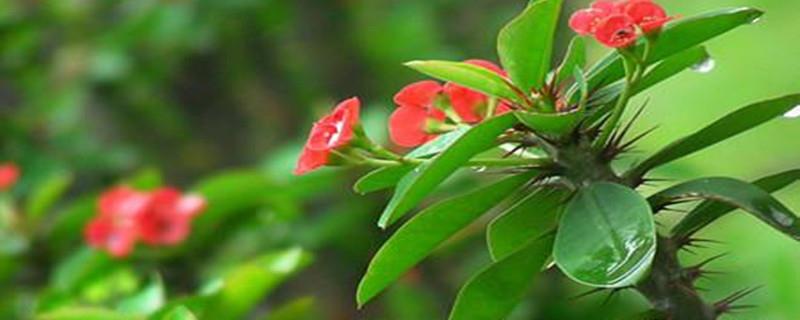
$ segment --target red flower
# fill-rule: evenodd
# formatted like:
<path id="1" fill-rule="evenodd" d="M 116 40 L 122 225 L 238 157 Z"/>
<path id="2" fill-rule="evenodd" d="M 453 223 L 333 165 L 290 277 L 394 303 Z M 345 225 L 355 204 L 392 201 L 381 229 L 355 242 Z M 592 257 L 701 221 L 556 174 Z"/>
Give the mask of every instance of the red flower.
<path id="1" fill-rule="evenodd" d="M 162 188 L 153 192 L 150 196 L 149 204 L 146 209 L 139 217 L 139 234 L 143 242 L 152 245 L 174 245 L 180 243 L 188 237 L 191 229 L 191 220 L 204 209 L 206 204 L 205 200 L 201 197 L 193 195 L 183 195 L 178 190 L 171 188 Z"/>
<path id="2" fill-rule="evenodd" d="M 615 1 L 609 0 L 599 0 L 594 2 L 593 2 L 590 8 L 576 11 L 571 17 L 569 24 L 572 29 L 577 33 L 581 35 L 587 35 L 594 34 L 602 20 L 613 14 L 621 13 L 621 4 Z"/>
<path id="3" fill-rule="evenodd" d="M 150 193 L 137 191 L 125 186 L 119 186 L 104 192 L 100 197 L 98 202 L 99 212 L 85 227 L 84 236 L 88 244 L 92 247 L 106 251 L 114 257 L 124 257 L 130 255 L 139 239 L 150 245 L 174 245 L 184 240 L 189 235 L 191 219 L 205 208 L 205 200 L 201 197 L 190 195 L 182 195 L 178 190 L 170 188 L 163 188 Z"/>
<path id="4" fill-rule="evenodd" d="M 123 257 L 128 255 L 133 249 L 138 238 L 138 219 L 149 204 L 149 196 L 145 193 L 136 191 L 127 187 L 121 186 L 110 189 L 100 196 L 99 203 L 99 214 L 86 227 L 84 236 L 89 245 L 99 249 L 104 249 L 116 257 Z"/>
<path id="5" fill-rule="evenodd" d="M 453 83 L 447 83 L 444 88 L 444 93 L 447 95 L 454 110 L 463 121 L 467 123 L 476 123 L 482 121 L 484 117 L 488 99 L 486 95 Z M 483 60 L 468 60 L 464 62 L 488 69 L 502 76 L 506 76 L 506 72 L 493 63 Z M 506 104 L 501 102 L 497 107 L 495 114 L 503 113 L 510 111 L 510 107 Z"/>
<path id="6" fill-rule="evenodd" d="M 295 175 L 301 175 L 323 166 L 327 164 L 331 150 L 345 146 L 351 142 L 355 135 L 355 129 L 359 122 L 360 102 L 359 98 L 351 98 L 339 103 L 330 114 L 324 117 L 314 124 L 312 128 L 305 146 L 301 154 L 298 159 L 294 172 Z"/>
<path id="7" fill-rule="evenodd" d="M 4 191 L 10 189 L 17 181 L 20 175 L 20 171 L 17 165 L 9 162 L 0 164 L 0 191 Z"/>
<path id="8" fill-rule="evenodd" d="M 405 147 L 414 147 L 434 139 L 437 135 L 428 133 L 426 129 L 428 125 L 429 121 L 435 121 L 442 122 L 446 119 L 446 115 L 435 106 L 436 98 L 443 92 L 443 87 L 438 83 L 434 81 L 421 81 L 408 85 L 395 95 L 394 100 L 398 107 L 392 114 L 389 119 L 389 130 L 391 140 L 397 145 Z"/>
<path id="9" fill-rule="evenodd" d="M 629 0 L 624 6 L 623 10 L 625 14 L 632 18 L 635 24 L 645 33 L 649 33 L 660 30 L 663 25 L 672 18 L 668 17 L 664 9 L 659 5 L 649 0 Z"/>
<path id="10" fill-rule="evenodd" d="M 616 14 L 605 18 L 598 24 L 595 33 L 595 39 L 599 42 L 609 47 L 616 48 L 626 47 L 634 43 L 637 38 L 635 21 L 627 15 Z"/>

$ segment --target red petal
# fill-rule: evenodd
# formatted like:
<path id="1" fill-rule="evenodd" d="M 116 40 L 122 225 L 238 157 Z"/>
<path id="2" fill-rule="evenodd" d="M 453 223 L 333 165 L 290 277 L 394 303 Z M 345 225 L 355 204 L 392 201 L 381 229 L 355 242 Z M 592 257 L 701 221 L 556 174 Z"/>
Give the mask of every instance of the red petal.
<path id="1" fill-rule="evenodd" d="M 661 28 L 664 24 L 670 20 L 665 11 L 660 5 L 647 0 L 632 0 L 625 5 L 624 10 L 625 14 L 631 17 L 636 24 L 641 28 L 644 33 L 649 33 Z"/>
<path id="2" fill-rule="evenodd" d="M 622 8 L 621 7 L 627 2 L 625 1 L 620 2 L 612 0 L 598 0 L 593 2 L 591 6 L 592 9 L 600 10 L 605 15 L 620 13 Z"/>
<path id="3" fill-rule="evenodd" d="M 302 175 L 325 165 L 328 163 L 329 151 L 317 151 L 306 148 L 305 147 L 298 159 L 294 172 L 295 175 Z"/>
<path id="4" fill-rule="evenodd" d="M 633 20 L 629 16 L 618 14 L 607 17 L 598 25 L 595 34 L 595 38 L 601 43 L 607 46 L 614 48 L 626 47 L 634 43 L 637 39 L 636 28 Z"/>
<path id="5" fill-rule="evenodd" d="M 433 104 L 435 97 L 442 91 L 442 87 L 439 83 L 429 80 L 416 82 L 405 87 L 395 95 L 394 102 L 399 106 L 426 108 Z"/>
<path id="6" fill-rule="evenodd" d="M 403 147 L 413 147 L 418 146 L 434 138 L 436 135 L 431 135 L 425 132 L 426 121 L 431 117 L 441 120 L 445 116 L 439 111 L 430 113 L 423 109 L 412 107 L 405 107 L 401 106 L 396 109 L 389 118 L 389 131 L 391 140 L 396 144 Z"/>
<path id="7" fill-rule="evenodd" d="M 452 83 L 446 84 L 444 89 L 445 93 L 449 98 L 452 106 L 454 110 L 465 123 L 475 123 L 479 122 L 483 119 L 483 115 L 480 112 L 487 102 L 487 97 L 483 94 Z"/>
<path id="8" fill-rule="evenodd" d="M 6 190 L 12 187 L 17 181 L 20 175 L 20 171 L 18 167 L 13 163 L 4 163 L 0 165 L 0 191 Z"/>
<path id="9" fill-rule="evenodd" d="M 496 109 L 495 114 L 496 115 L 501 115 L 512 111 L 511 107 L 508 104 L 504 103 L 500 103 Z"/>
<path id="10" fill-rule="evenodd" d="M 585 9 L 574 12 L 569 21 L 569 26 L 577 33 L 581 35 L 587 35 L 592 34 L 596 31 L 596 26 L 603 16 L 603 14 L 601 11 L 594 9 Z"/>
<path id="11" fill-rule="evenodd" d="M 344 146 L 350 142 L 354 135 L 354 127 L 359 123 L 360 101 L 356 98 L 351 98 L 338 104 L 331 113 L 314 124 L 306 144 L 307 148 L 318 151 L 329 150 Z"/>
<path id="12" fill-rule="evenodd" d="M 129 219 L 141 214 L 148 204 L 149 200 L 149 196 L 145 193 L 134 190 L 126 186 L 119 186 L 108 190 L 101 195 L 99 199 L 99 208 L 100 214 L 113 217 L 116 219 Z"/>

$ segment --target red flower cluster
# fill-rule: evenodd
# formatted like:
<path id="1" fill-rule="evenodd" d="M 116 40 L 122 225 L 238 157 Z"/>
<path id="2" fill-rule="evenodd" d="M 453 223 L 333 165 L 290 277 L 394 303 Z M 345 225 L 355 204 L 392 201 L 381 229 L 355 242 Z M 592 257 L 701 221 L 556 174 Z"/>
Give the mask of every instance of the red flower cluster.
<path id="1" fill-rule="evenodd" d="M 430 132 L 429 128 L 438 124 L 443 124 L 446 120 L 446 114 L 436 104 L 449 102 L 455 112 L 464 123 L 476 123 L 483 120 L 489 97 L 483 94 L 453 83 L 447 83 L 443 86 L 435 81 L 428 80 L 413 83 L 405 87 L 395 95 L 394 100 L 397 107 L 389 119 L 389 127 L 390 137 L 395 144 L 405 147 L 415 147 L 423 144 L 435 138 L 438 134 Z M 464 62 L 488 69 L 502 76 L 506 76 L 505 72 L 493 63 L 482 60 L 468 60 Z M 500 103 L 496 110 L 497 114 L 510 111 L 510 107 L 504 103 Z"/>
<path id="2" fill-rule="evenodd" d="M 167 246 L 179 244 L 188 237 L 191 227 L 191 220 L 205 208 L 206 202 L 202 197 L 194 195 L 185 195 L 173 188 L 161 188 L 151 192 L 145 192 L 137 191 L 125 186 L 121 186 L 110 189 L 101 195 L 99 201 L 99 213 L 85 227 L 85 238 L 88 244 L 92 247 L 105 250 L 115 257 L 124 257 L 130 254 L 139 240 L 147 244 L 156 246 L 161 245 Z"/>
<path id="3" fill-rule="evenodd" d="M 19 167 L 15 164 L 9 162 L 0 164 L 0 191 L 4 191 L 10 189 L 17 181 L 19 177 L 20 173 Z"/>
<path id="4" fill-rule="evenodd" d="M 314 124 L 309 135 L 308 139 L 296 165 L 294 172 L 295 175 L 301 175 L 328 164 L 331 151 L 348 145 L 355 136 L 355 129 L 359 122 L 360 102 L 358 98 L 351 98 L 338 104 L 332 112 Z"/>
<path id="5" fill-rule="evenodd" d="M 619 1 L 609 0 L 598 0 L 593 3 L 590 8 L 580 10 L 574 13 L 569 22 L 570 27 L 577 33 L 583 35 L 593 35 L 597 41 L 607 46 L 615 48 L 626 47 L 634 43 L 637 38 L 637 28 L 646 34 L 657 32 L 667 22 L 672 19 L 661 6 L 651 0 L 623 0 Z"/>

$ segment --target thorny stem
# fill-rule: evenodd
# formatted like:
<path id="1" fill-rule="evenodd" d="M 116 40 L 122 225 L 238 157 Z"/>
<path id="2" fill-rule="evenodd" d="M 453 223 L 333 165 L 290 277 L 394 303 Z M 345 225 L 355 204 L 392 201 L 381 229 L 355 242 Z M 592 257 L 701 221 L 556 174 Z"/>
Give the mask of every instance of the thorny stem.
<path id="1" fill-rule="evenodd" d="M 620 52 L 623 58 L 623 63 L 625 70 L 625 85 L 621 94 L 617 100 L 611 115 L 601 130 L 600 135 L 595 141 L 594 145 L 595 149 L 599 150 L 603 148 L 612 134 L 614 130 L 620 121 L 623 115 L 629 100 L 633 94 L 634 89 L 640 80 L 646 68 L 646 64 L 649 57 L 651 45 L 651 41 L 649 39 L 645 44 L 644 53 L 640 59 L 633 51 L 625 51 L 629 49 L 621 49 Z"/>
<path id="2" fill-rule="evenodd" d="M 658 319 L 679 320 L 717 320 L 717 312 L 713 306 L 704 302 L 695 288 L 692 279 L 678 261 L 677 253 L 681 246 L 673 240 L 667 238 L 659 237 L 655 256 L 649 276 L 636 286 L 636 290 L 643 294 L 664 317 Z"/>

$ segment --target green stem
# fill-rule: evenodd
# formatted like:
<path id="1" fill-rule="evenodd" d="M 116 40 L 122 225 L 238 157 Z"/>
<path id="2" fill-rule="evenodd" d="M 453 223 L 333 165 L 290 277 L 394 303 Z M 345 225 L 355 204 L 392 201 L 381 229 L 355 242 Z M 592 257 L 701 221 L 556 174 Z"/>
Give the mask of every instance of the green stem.
<path id="1" fill-rule="evenodd" d="M 644 58 L 640 59 L 633 53 L 627 52 L 623 50 L 619 51 L 622 55 L 625 69 L 625 85 L 621 94 L 616 103 L 611 115 L 601 130 L 600 135 L 594 142 L 594 148 L 597 150 L 604 148 L 608 140 L 620 121 L 623 115 L 629 100 L 633 94 L 633 90 L 640 80 L 646 66 L 646 59 L 649 54 L 649 41 L 645 48 Z"/>

